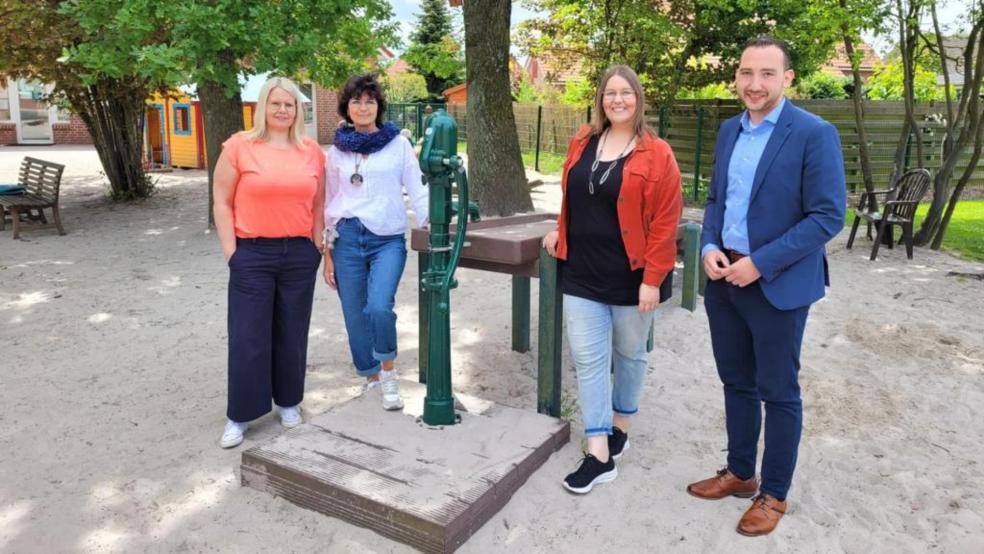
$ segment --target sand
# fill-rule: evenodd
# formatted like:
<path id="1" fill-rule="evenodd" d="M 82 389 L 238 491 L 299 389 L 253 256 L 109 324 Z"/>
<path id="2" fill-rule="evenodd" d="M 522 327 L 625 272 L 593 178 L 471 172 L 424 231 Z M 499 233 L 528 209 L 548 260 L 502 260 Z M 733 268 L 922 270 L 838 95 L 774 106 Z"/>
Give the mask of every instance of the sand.
<path id="1" fill-rule="evenodd" d="M 88 147 L 0 147 L 0 181 L 11 181 L 24 154 L 67 163 L 61 204 L 67 237 L 52 230 L 26 230 L 21 241 L 12 241 L 9 226 L 0 238 L 0 552 L 409 552 L 409 548 L 362 529 L 239 485 L 240 449 L 222 450 L 216 445 L 224 422 L 226 375 L 226 271 L 216 236 L 205 232 L 207 205 L 203 171 L 160 173 L 157 195 L 141 203 L 109 203 L 94 152 Z M 618 480 L 580 498 L 563 491 L 559 481 L 578 461 L 582 426 L 574 411 L 574 441 L 555 454 L 459 552 L 468 553 L 513 552 L 984 552 L 984 300 L 984 265 L 920 248 L 909 262 L 901 250 L 882 250 L 878 262 L 868 262 L 869 241 L 848 252 L 844 232 L 829 245 L 833 288 L 811 311 L 801 360 L 805 426 L 789 513 L 773 535 L 750 540 L 733 532 L 748 500 L 699 501 L 684 493 L 687 482 L 711 475 L 724 461 L 723 403 L 702 306 L 692 313 L 679 307 L 679 295 L 657 310 L 657 347 L 650 356 L 648 378 Z M 512 406 L 535 410 L 535 353 L 510 352 L 510 279 L 504 275 L 462 270 L 452 298 L 454 389 Z M 351 369 L 338 299 L 320 283 L 312 318 L 305 410 L 318 414 L 358 393 L 360 382 Z M 416 258 L 411 255 L 398 296 L 399 367 L 411 378 L 417 366 Z M 244 448 L 282 432 L 272 414 L 253 424 Z M 555 210 L 560 197 L 556 179 L 549 179 L 534 195 L 538 211 Z M 576 399 L 573 366 L 564 353 L 565 401 Z"/>

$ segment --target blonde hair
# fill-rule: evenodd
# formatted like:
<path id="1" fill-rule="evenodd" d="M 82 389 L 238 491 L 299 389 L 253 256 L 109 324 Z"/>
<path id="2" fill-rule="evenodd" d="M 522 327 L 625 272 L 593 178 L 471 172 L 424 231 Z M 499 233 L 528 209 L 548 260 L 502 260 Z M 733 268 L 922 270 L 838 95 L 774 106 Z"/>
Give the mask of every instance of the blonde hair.
<path id="1" fill-rule="evenodd" d="M 631 68 L 625 65 L 613 65 L 606 70 L 600 80 L 597 88 L 591 123 L 593 134 L 598 135 L 610 126 L 610 122 L 604 112 L 604 94 L 606 85 L 611 78 L 617 75 L 626 80 L 636 95 L 636 104 L 633 119 L 633 128 L 636 135 L 641 137 L 645 131 L 653 134 L 646 124 L 645 117 L 645 95 L 638 76 Z"/>
<path id="2" fill-rule="evenodd" d="M 292 80 L 282 77 L 274 77 L 267 80 L 261 88 L 254 115 L 254 124 L 252 129 L 245 132 L 247 140 L 267 140 L 268 134 L 266 119 L 266 109 L 268 98 L 274 88 L 279 88 L 290 94 L 294 98 L 296 106 L 295 117 L 288 131 L 288 138 L 295 146 L 304 147 L 304 121 L 305 117 L 303 97 L 298 87 Z"/>

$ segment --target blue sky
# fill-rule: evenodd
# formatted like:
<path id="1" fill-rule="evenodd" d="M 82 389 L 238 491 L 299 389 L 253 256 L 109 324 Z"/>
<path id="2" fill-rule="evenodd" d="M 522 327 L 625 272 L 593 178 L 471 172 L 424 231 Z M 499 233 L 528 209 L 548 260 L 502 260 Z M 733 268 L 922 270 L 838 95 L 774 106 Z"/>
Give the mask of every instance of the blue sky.
<path id="1" fill-rule="evenodd" d="M 393 9 L 395 18 L 401 25 L 402 35 L 405 44 L 409 42 L 408 37 L 416 22 L 417 16 L 420 12 L 420 0 L 389 0 Z M 514 2 L 512 7 L 511 16 L 511 24 L 514 28 L 519 22 L 535 17 L 535 13 L 528 9 L 522 7 L 520 3 Z M 460 8 L 452 8 L 450 12 L 460 14 Z M 458 21 L 460 25 L 460 17 Z"/>

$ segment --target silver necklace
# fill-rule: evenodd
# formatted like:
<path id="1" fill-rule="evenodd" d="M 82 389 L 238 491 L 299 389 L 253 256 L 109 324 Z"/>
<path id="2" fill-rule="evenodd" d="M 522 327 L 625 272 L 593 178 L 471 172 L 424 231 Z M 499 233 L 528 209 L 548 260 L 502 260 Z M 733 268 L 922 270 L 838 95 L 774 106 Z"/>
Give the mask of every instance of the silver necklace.
<path id="1" fill-rule="evenodd" d="M 363 163 L 364 161 L 367 168 L 368 164 L 368 154 L 364 157 L 361 153 L 356 153 L 355 170 L 350 179 L 350 183 L 354 186 L 361 186 L 365 180 L 361 171 L 363 168 Z"/>
<path id="2" fill-rule="evenodd" d="M 600 164 L 600 158 L 610 130 L 606 130 L 602 137 L 596 152 L 596 157 L 591 166 L 588 185 L 589 192 L 590 196 L 595 194 L 594 175 Z M 602 174 L 598 183 L 599 187 L 606 182 L 610 174 L 619 161 L 626 153 L 634 141 L 634 136 L 628 142 L 621 153 L 609 164 L 607 168 Z"/>

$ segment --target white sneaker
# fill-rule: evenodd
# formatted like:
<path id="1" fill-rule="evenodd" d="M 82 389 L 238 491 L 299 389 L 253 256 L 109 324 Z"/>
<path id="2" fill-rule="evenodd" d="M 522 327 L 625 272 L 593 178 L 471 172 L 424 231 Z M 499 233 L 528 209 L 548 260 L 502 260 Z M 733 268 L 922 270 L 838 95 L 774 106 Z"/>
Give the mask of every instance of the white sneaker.
<path id="1" fill-rule="evenodd" d="M 379 381 L 382 394 L 382 405 L 385 410 L 401 410 L 404 406 L 404 402 L 400 396 L 398 372 L 394 370 L 388 371 L 381 370 L 379 374 L 380 376 Z"/>
<path id="2" fill-rule="evenodd" d="M 237 446 L 243 442 L 245 432 L 248 428 L 249 424 L 246 422 L 236 422 L 229 420 L 226 425 L 222 436 L 220 440 L 220 446 L 223 448 L 231 448 Z"/>
<path id="3" fill-rule="evenodd" d="M 360 395 L 361 394 L 365 394 L 374 389 L 380 386 L 379 380 L 369 380 L 367 379 L 365 383 L 363 383 Z"/>
<path id="4" fill-rule="evenodd" d="M 293 428 L 303 423 L 303 420 L 300 407 L 299 405 L 291 407 L 278 407 L 282 425 L 286 428 Z"/>

